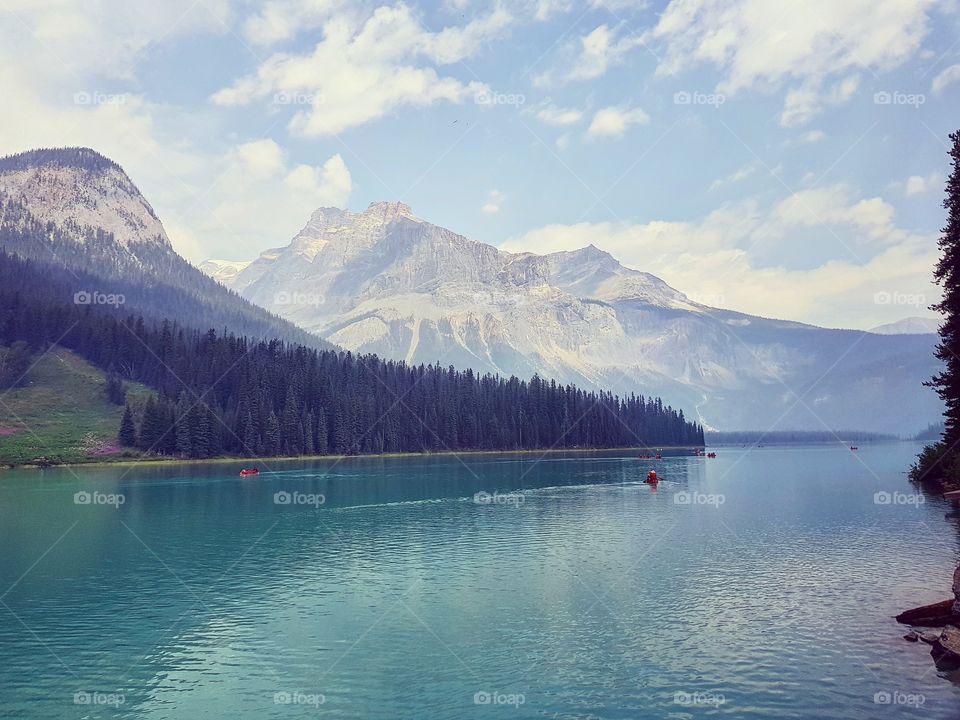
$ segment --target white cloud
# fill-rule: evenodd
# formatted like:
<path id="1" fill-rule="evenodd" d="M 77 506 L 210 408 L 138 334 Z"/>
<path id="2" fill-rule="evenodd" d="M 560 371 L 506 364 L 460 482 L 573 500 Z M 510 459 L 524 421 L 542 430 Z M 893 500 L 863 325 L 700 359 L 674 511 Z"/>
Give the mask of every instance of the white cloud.
<path id="1" fill-rule="evenodd" d="M 565 13 L 570 11 L 573 6 L 572 0 L 537 0 L 535 8 L 534 15 L 537 20 L 544 20 L 549 19 L 552 15 Z"/>
<path id="2" fill-rule="evenodd" d="M 246 38 L 257 45 L 267 45 L 291 39 L 305 30 L 319 27 L 326 20 L 343 4 L 343 0 L 269 0 L 261 5 L 257 13 L 246 18 L 243 24 L 243 33 Z"/>
<path id="3" fill-rule="evenodd" d="M 597 27 L 592 31 L 564 49 L 564 53 L 567 57 L 563 69 L 551 69 L 534 78 L 534 86 L 542 87 L 576 81 L 590 80 L 603 76 L 609 68 L 623 62 L 632 49 L 643 43 L 642 38 L 633 34 L 620 32 L 604 24 Z"/>
<path id="4" fill-rule="evenodd" d="M 578 123 L 582 118 L 583 114 L 580 110 L 569 108 L 561 108 L 549 105 L 538 111 L 536 117 L 543 123 L 554 126 L 568 126 Z"/>
<path id="5" fill-rule="evenodd" d="M 190 206 L 187 213 L 177 218 L 177 227 L 189 230 L 188 235 L 203 237 L 207 257 L 223 255 L 253 257 L 263 249 L 287 242 L 306 222 L 312 212 L 320 206 L 346 207 L 352 188 L 351 176 L 340 154 L 332 156 L 321 166 L 288 163 L 286 152 L 272 139 L 239 144 L 220 161 L 218 179 L 200 201 Z"/>
<path id="6" fill-rule="evenodd" d="M 489 199 L 485 204 L 481 206 L 481 211 L 485 214 L 498 214 L 500 211 L 502 203 L 505 198 L 504 194 L 498 190 L 495 189 L 490 191 L 488 195 Z"/>
<path id="7" fill-rule="evenodd" d="M 788 91 L 780 119 L 781 126 L 792 127 L 805 124 L 818 115 L 825 106 L 834 106 L 843 104 L 855 93 L 859 85 L 859 77 L 855 75 L 846 78 L 836 83 L 826 91 L 820 90 L 820 83 L 811 81 L 803 84 L 801 87 Z"/>
<path id="8" fill-rule="evenodd" d="M 939 192 L 943 190 L 944 186 L 944 178 L 939 172 L 934 172 L 927 176 L 921 176 L 915 175 L 908 178 L 904 184 L 904 193 L 909 196 L 931 192 Z"/>
<path id="9" fill-rule="evenodd" d="M 713 182 L 710 186 L 711 191 L 733 184 L 737 183 L 748 178 L 754 174 L 758 168 L 757 164 L 753 163 L 739 168 L 729 175 L 719 178 Z"/>
<path id="10" fill-rule="evenodd" d="M 953 64 L 942 71 L 933 79 L 931 87 L 932 92 L 939 94 L 950 85 L 960 82 L 960 64 Z"/>
<path id="11" fill-rule="evenodd" d="M 645 9 L 649 6 L 648 2 L 640 0 L 591 0 L 590 5 L 594 8 L 599 8 L 608 10 L 614 12 L 628 10 L 636 12 Z"/>
<path id="12" fill-rule="evenodd" d="M 650 122 L 650 116 L 640 108 L 628 109 L 611 106 L 598 110 L 595 114 L 587 131 L 587 136 L 591 138 L 610 138 L 617 139 L 623 136 L 632 125 L 644 125 Z"/>
<path id="13" fill-rule="evenodd" d="M 305 136 L 331 135 L 382 117 L 401 107 L 429 106 L 441 102 L 460 103 L 490 90 L 485 84 L 474 81 L 464 83 L 451 77 L 441 77 L 431 64 L 439 66 L 458 62 L 476 53 L 484 43 L 500 34 L 513 20 L 501 7 L 460 27 L 449 27 L 434 33 L 425 29 L 406 5 L 379 7 L 364 23 L 356 24 L 343 17 L 332 18 L 323 27 L 324 39 L 307 55 L 276 53 L 261 64 L 254 75 L 245 77 L 214 94 L 213 101 L 220 105 L 246 105 L 282 93 L 289 97 L 306 97 L 313 101 L 298 107 L 290 123 L 291 130 Z"/>
<path id="14" fill-rule="evenodd" d="M 755 199 L 723 206 L 701 220 L 690 222 L 654 221 L 641 224 L 615 223 L 590 223 L 545 226 L 502 244 L 502 249 L 543 253 L 576 249 L 591 243 L 608 251 L 626 265 L 655 274 L 687 294 L 724 296 L 728 308 L 759 315 L 798 320 L 824 325 L 868 328 L 889 320 L 891 307 L 874 303 L 874 295 L 881 292 L 923 295 L 932 303 L 938 290 L 930 283 L 930 269 L 936 259 L 936 244 L 931 237 L 917 236 L 895 225 L 892 208 L 879 198 L 858 198 L 845 186 L 836 186 L 822 190 L 806 191 L 786 197 L 772 207 L 764 208 Z M 789 248 L 808 237 L 811 228 L 835 240 L 835 255 L 824 257 L 813 267 L 798 270 L 759 260 L 759 252 L 774 246 Z M 855 249 L 862 262 L 846 251 L 841 242 Z"/>
<path id="15" fill-rule="evenodd" d="M 826 138 L 826 133 L 820 130 L 812 130 L 805 133 L 801 136 L 801 141 L 808 144 L 814 144 L 820 142 Z"/>
<path id="16" fill-rule="evenodd" d="M 122 102 L 82 105 L 51 100 L 43 88 L 21 77 L 10 64 L 0 67 L 0 83 L 6 101 L 18 110 L 5 116 L 0 142 L 0 154 L 12 154 L 29 148 L 79 145 L 91 147 L 121 164 L 157 212 L 177 250 L 194 262 L 213 256 L 252 257 L 266 246 L 288 241 L 319 205 L 345 205 L 353 182 L 341 156 L 335 155 L 319 166 L 290 164 L 284 151 L 272 140 L 260 140 L 225 148 L 212 148 L 185 141 L 175 130 L 184 111 L 151 103 L 136 95 L 122 96 Z"/>
<path id="17" fill-rule="evenodd" d="M 123 2 L 78 2 L 74 0 L 4 0 L 4 23 L 0 24 L 0 45 L 14 53 L 18 67 L 28 70 L 33 80 L 41 78 L 75 82 L 87 75 L 129 79 L 148 48 L 196 33 L 226 33 L 231 13 L 230 0 L 210 0 L 200 4 L 190 0 L 127 0 Z"/>
<path id="18" fill-rule="evenodd" d="M 789 86 L 781 121 L 784 126 L 804 124 L 830 103 L 842 103 L 855 92 L 858 70 L 885 71 L 900 66 L 918 52 L 929 28 L 928 12 L 934 0 L 812 0 L 800 3 L 773 3 L 768 0 L 672 0 L 647 38 L 661 46 L 664 57 L 657 70 L 659 75 L 673 75 L 702 63 L 715 64 L 724 74 L 717 90 L 731 95 L 743 90 L 769 91 Z M 830 80 L 840 78 L 831 87 Z"/>

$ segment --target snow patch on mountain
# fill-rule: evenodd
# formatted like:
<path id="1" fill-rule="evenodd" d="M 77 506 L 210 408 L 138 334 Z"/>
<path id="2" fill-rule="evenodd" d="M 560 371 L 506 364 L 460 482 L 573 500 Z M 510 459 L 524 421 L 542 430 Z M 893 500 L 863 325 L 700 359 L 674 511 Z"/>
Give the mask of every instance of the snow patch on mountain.
<path id="1" fill-rule="evenodd" d="M 229 284 L 235 276 L 249 266 L 250 261 L 232 261 L 211 259 L 203 262 L 197 267 L 202 271 L 214 279 L 223 284 Z"/>

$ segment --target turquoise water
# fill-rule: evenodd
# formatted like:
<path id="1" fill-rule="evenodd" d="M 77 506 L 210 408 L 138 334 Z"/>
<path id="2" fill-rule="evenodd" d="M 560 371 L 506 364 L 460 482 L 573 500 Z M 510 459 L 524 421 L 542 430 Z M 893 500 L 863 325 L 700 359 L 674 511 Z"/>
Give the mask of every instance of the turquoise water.
<path id="1" fill-rule="evenodd" d="M 655 462 L 616 452 L 569 456 L 479 456 L 272 463 L 258 479 L 240 479 L 231 464 L 3 472 L 0 487 L 0 716 L 15 718 L 688 718 L 692 717 L 799 718 L 955 717 L 960 709 L 959 687 L 935 670 L 926 645 L 906 643 L 891 616 L 905 608 L 946 598 L 960 537 L 948 503 L 931 499 L 917 505 L 903 473 L 917 447 L 905 444 L 860 448 L 719 448 L 719 458 L 670 457 Z M 667 481 L 654 490 L 640 481 L 652 467 Z"/>

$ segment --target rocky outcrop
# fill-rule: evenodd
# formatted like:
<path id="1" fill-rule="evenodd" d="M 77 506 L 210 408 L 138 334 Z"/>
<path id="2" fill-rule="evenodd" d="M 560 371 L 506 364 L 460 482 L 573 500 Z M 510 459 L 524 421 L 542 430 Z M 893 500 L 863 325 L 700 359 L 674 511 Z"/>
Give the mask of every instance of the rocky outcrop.
<path id="1" fill-rule="evenodd" d="M 940 636 L 934 644 L 931 652 L 938 667 L 955 667 L 960 664 L 960 628 L 955 625 L 947 625 L 942 631 Z"/>
<path id="2" fill-rule="evenodd" d="M 953 578 L 952 591 L 954 595 L 954 601 L 952 605 L 952 609 L 954 613 L 960 613 L 960 566 L 958 566 L 954 572 Z"/>
<path id="3" fill-rule="evenodd" d="M 948 599 L 939 602 L 911 609 L 903 612 L 896 616 L 897 621 L 906 625 L 926 627 L 942 627 L 950 623 L 960 623 L 960 613 L 956 609 L 958 600 L 954 599 Z M 955 588 L 957 587 L 955 578 Z"/>

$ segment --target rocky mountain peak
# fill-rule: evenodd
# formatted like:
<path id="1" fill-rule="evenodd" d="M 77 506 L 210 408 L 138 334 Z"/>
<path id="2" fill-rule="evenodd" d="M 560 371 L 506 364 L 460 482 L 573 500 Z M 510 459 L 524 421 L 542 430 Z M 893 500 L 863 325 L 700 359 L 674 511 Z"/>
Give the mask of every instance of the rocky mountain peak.
<path id="1" fill-rule="evenodd" d="M 402 217 L 410 219 L 416 219 L 411 207 L 402 202 L 377 201 L 379 202 L 371 202 L 363 215 L 379 218 L 386 222 Z"/>
<path id="2" fill-rule="evenodd" d="M 170 242 L 153 209 L 121 166 L 90 148 L 75 147 L 32 150 L 0 159 L 0 201 L 23 203 L 38 222 L 54 224 L 80 243 L 94 228 L 112 234 L 119 246 L 128 247 L 133 243 L 158 243 L 170 247 Z"/>

